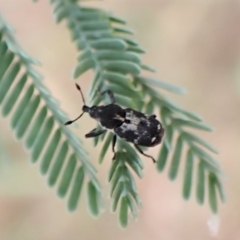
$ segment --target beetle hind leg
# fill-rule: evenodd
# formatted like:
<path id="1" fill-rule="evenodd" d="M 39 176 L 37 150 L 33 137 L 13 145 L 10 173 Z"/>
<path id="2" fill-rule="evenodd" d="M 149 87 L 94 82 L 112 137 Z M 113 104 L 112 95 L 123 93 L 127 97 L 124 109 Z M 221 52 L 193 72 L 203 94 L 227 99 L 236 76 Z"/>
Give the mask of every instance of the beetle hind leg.
<path id="1" fill-rule="evenodd" d="M 152 159 L 153 163 L 156 163 L 156 161 L 153 157 L 149 155 L 144 153 L 140 147 L 138 145 L 134 144 L 135 148 L 137 149 L 139 153 L 147 157 Z"/>

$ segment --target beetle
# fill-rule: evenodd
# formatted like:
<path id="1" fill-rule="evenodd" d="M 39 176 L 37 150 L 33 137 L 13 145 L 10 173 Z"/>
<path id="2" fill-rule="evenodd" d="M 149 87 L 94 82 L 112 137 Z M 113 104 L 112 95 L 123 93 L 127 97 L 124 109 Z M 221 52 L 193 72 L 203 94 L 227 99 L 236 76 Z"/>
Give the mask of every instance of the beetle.
<path id="1" fill-rule="evenodd" d="M 151 159 L 155 164 L 156 160 L 152 156 L 145 154 L 139 146 L 152 147 L 160 144 L 163 138 L 164 134 L 164 129 L 161 123 L 156 119 L 156 115 L 146 115 L 130 108 L 123 108 L 116 104 L 115 98 L 113 93 L 109 90 L 102 92 L 101 95 L 108 94 L 110 100 L 110 104 L 98 106 L 94 106 L 90 107 L 86 105 L 84 97 L 80 87 L 77 83 L 76 88 L 80 93 L 84 104 L 82 108 L 82 112 L 76 119 L 66 122 L 65 125 L 69 125 L 76 121 L 83 116 L 84 113 L 88 113 L 90 117 L 98 121 L 103 128 L 101 129 L 94 129 L 85 135 L 86 138 L 96 137 L 104 133 L 108 130 L 111 130 L 114 134 L 112 142 L 112 150 L 114 154 L 112 159 L 114 160 L 116 156 L 115 147 L 117 136 L 125 140 L 125 141 L 133 143 L 138 152 L 143 155 Z"/>

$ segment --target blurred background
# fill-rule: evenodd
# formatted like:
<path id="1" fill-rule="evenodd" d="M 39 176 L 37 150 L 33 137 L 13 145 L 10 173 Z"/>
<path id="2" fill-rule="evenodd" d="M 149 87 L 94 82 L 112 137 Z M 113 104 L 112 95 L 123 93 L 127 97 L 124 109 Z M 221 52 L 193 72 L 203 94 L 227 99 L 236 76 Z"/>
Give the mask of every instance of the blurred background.
<path id="1" fill-rule="evenodd" d="M 183 107 L 201 115 L 205 121 L 214 128 L 214 133 L 200 133 L 198 134 L 219 149 L 219 160 L 226 175 L 224 186 L 228 197 L 225 205 L 220 204 L 218 218 L 214 218 L 210 210 L 206 198 L 206 204 L 199 206 L 196 202 L 194 188 L 190 201 L 184 201 L 182 197 L 182 170 L 175 182 L 169 182 L 166 169 L 161 175 L 149 159 L 143 158 L 145 166 L 144 179 L 136 181 L 144 207 L 139 213 L 138 222 L 130 221 L 129 226 L 125 231 L 119 228 L 116 215 L 112 214 L 109 209 L 107 174 L 111 160 L 111 151 L 106 157 L 103 164 L 99 167 L 98 160 L 100 148 L 94 149 L 91 140 L 84 140 L 85 146 L 91 157 L 91 162 L 99 169 L 99 178 L 104 189 L 105 210 L 97 220 L 88 215 L 86 199 L 83 193 L 77 212 L 69 213 L 66 209 L 66 202 L 56 197 L 56 191 L 47 186 L 46 178 L 39 173 L 39 166 L 31 164 L 22 144 L 16 141 L 9 126 L 9 119 L 0 119 L 0 240 L 11 240 L 15 239 L 32 240 L 98 239 L 115 240 L 126 239 L 177 240 L 240 239 L 240 211 L 237 210 L 240 205 L 240 153 L 239 148 L 240 139 L 240 0 L 180 0 L 137 0 L 106 0 L 102 1 L 85 1 L 88 5 L 104 8 L 127 20 L 128 26 L 135 31 L 135 39 L 147 50 L 147 54 L 143 55 L 144 62 L 153 66 L 158 70 L 154 77 L 185 88 L 188 94 L 182 96 L 166 94 Z M 15 28 L 17 38 L 24 49 L 32 56 L 39 60 L 43 65 L 37 69 L 45 76 L 45 83 L 50 89 L 53 95 L 61 102 L 61 106 L 71 117 L 75 117 L 80 111 L 82 103 L 71 79 L 71 72 L 76 63 L 75 45 L 71 43 L 69 34 L 64 22 L 59 25 L 55 25 L 51 7 L 47 1 L 40 1 L 35 4 L 28 0 L 9 1 L 0 1 L 0 11 L 6 21 Z M 94 126 L 94 122 L 86 116 L 81 119 L 80 128 L 72 130 L 81 137 Z M 92 76 L 90 72 L 78 80 L 86 95 Z M 219 228 L 214 237 L 209 229 L 209 221 L 216 224 Z M 155 157 L 159 150 L 158 146 L 150 151 Z"/>

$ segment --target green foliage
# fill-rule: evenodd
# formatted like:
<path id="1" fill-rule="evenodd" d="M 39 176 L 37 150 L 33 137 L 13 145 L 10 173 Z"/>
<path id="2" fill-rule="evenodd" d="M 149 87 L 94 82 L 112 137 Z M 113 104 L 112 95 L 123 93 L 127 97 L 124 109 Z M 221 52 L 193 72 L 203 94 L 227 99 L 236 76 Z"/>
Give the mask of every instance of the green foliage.
<path id="1" fill-rule="evenodd" d="M 22 139 L 27 149 L 29 149 L 32 162 L 41 161 L 40 166 L 41 173 L 48 176 L 48 180 L 49 186 L 57 186 L 59 197 L 65 197 L 69 191 L 68 201 L 68 207 L 71 211 L 76 209 L 82 188 L 83 182 L 88 178 L 95 190 L 95 194 L 91 198 L 93 202 L 97 202 L 101 194 L 101 189 L 95 175 L 96 171 L 88 160 L 87 155 L 82 146 L 82 142 L 67 128 L 63 124 L 68 117 L 59 107 L 56 101 L 44 85 L 38 73 L 33 69 L 32 65 L 36 61 L 27 55 L 15 41 L 12 31 L 4 21 L 0 18 L 0 53 L 1 57 L 0 66 L 0 98 L 1 112 L 3 117 L 10 115 L 11 117 L 10 123 L 17 139 Z"/>
<path id="2" fill-rule="evenodd" d="M 198 204 L 203 204 L 205 199 L 205 192 L 208 188 L 209 204 L 213 212 L 217 212 L 217 191 L 224 202 L 225 197 L 221 182 L 221 172 L 219 164 L 208 152 L 217 153 L 216 149 L 204 140 L 195 135 L 191 130 L 212 131 L 211 127 L 204 123 L 198 115 L 183 109 L 164 96 L 163 89 L 178 94 L 185 93 L 182 89 L 165 82 L 148 78 L 141 74 L 146 71 L 154 72 L 153 68 L 142 62 L 140 54 L 145 52 L 139 44 L 131 38 L 132 31 L 126 28 L 126 21 L 103 10 L 82 6 L 74 0 L 51 0 L 57 24 L 65 19 L 71 36 L 79 51 L 78 63 L 73 72 L 73 78 L 79 78 L 88 70 L 94 70 L 94 77 L 90 85 L 89 98 L 91 105 L 97 105 L 101 102 L 108 103 L 109 99 L 103 98 L 98 94 L 99 90 L 112 90 L 119 105 L 145 112 L 150 115 L 158 111 L 165 130 L 165 136 L 157 160 L 156 167 L 159 172 L 163 171 L 169 158 L 171 159 L 168 177 L 174 181 L 177 177 L 180 165 L 185 159 L 185 167 L 183 185 L 183 196 L 186 200 L 190 198 L 193 187 L 194 178 L 196 178 L 196 196 Z M 87 191 L 89 210 L 96 217 L 101 211 L 101 189 L 96 178 L 96 171 L 89 162 L 80 140 L 62 124 L 69 118 L 61 110 L 42 82 L 38 73 L 33 69 L 32 64 L 36 62 L 20 49 L 13 37 L 12 32 L 6 24 L 0 18 L 0 59 L 0 104 L 2 108 L 2 116 L 7 116 L 11 113 L 11 126 L 17 138 L 24 139 L 25 146 L 31 151 L 31 158 L 32 162 L 41 161 L 40 168 L 42 174 L 47 175 L 49 186 L 57 185 L 59 197 L 64 197 L 69 194 L 68 207 L 71 212 L 76 209 L 84 181 L 88 177 Z M 134 179 L 135 174 L 142 179 L 143 163 L 136 151 L 130 144 L 120 139 L 117 143 L 117 151 L 116 160 L 111 163 L 108 178 L 111 186 L 110 193 L 113 212 L 119 211 L 119 224 L 124 228 L 128 223 L 129 211 L 136 220 L 141 202 Z M 94 146 L 104 141 L 99 160 L 100 164 L 105 159 L 105 155 L 111 144 L 112 132 L 94 138 Z M 195 177 L 194 168 L 198 169 Z"/>
<path id="3" fill-rule="evenodd" d="M 205 141 L 188 130 L 194 129 L 206 131 L 212 131 L 212 128 L 202 122 L 200 117 L 179 107 L 164 96 L 161 90 L 166 90 L 175 93 L 182 94 L 184 91 L 182 89 L 162 81 L 147 78 L 139 75 L 145 70 L 150 71 L 155 70 L 143 63 L 140 56 L 144 51 L 138 43 L 130 38 L 132 31 L 125 27 L 126 22 L 112 14 L 99 9 L 85 7 L 70 1 L 57 0 L 52 2 L 57 23 L 65 19 L 73 40 L 80 51 L 78 58 L 78 63 L 73 73 L 73 78 L 78 78 L 87 71 L 91 69 L 96 73 L 90 87 L 90 104 L 97 105 L 102 101 L 106 104 L 109 99 L 101 99 L 98 93 L 100 88 L 102 90 L 108 89 L 112 90 L 116 96 L 118 104 L 127 107 L 134 108 L 140 111 L 142 110 L 148 114 L 153 114 L 154 110 L 159 109 L 160 115 L 166 132 L 164 142 L 158 158 L 157 167 L 158 171 L 163 171 L 171 151 L 173 152 L 169 173 L 169 177 L 172 181 L 176 179 L 180 164 L 184 157 L 184 147 L 188 149 L 184 179 L 183 190 L 183 195 L 185 199 L 189 198 L 191 193 L 192 187 L 194 165 L 193 158 L 199 161 L 198 168 L 196 193 L 197 201 L 201 204 L 204 202 L 207 177 L 204 174 L 212 174 L 219 182 L 219 186 L 222 191 L 219 177 L 221 173 L 218 162 L 206 151 L 208 150 L 217 153 L 217 150 Z M 141 178 L 143 166 L 136 152 L 129 144 L 119 140 L 116 160 L 112 163 L 109 174 L 109 181 L 111 185 L 111 193 L 113 212 L 119 207 L 119 219 L 122 227 L 126 227 L 128 220 L 128 208 L 136 218 L 137 214 L 137 206 L 140 202 L 133 175 L 133 171 Z M 215 213 L 217 204 L 216 191 L 217 185 L 209 182 L 209 195 L 211 208 Z M 104 159 L 105 155 L 111 143 L 113 133 L 109 133 L 104 139 L 104 143 L 99 157 L 100 164 Z M 101 135 L 94 140 L 97 145 L 102 139 Z M 172 140 L 177 139 L 176 143 Z"/>

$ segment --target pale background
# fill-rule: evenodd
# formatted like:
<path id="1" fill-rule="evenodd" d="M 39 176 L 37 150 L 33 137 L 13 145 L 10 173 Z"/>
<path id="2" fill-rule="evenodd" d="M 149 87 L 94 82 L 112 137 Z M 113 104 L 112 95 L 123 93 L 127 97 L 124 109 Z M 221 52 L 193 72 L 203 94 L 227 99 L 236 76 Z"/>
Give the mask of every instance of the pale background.
<path id="1" fill-rule="evenodd" d="M 89 1 L 92 6 L 99 6 L 112 11 L 121 17 L 128 20 L 128 24 L 136 33 L 135 37 L 148 52 L 143 58 L 146 64 L 153 65 L 158 71 L 153 77 L 184 87 L 187 91 L 187 96 L 168 95 L 184 107 L 199 114 L 216 130 L 212 133 L 205 133 L 200 135 L 218 148 L 220 153 L 217 157 L 221 163 L 226 176 L 224 184 L 227 195 L 227 203 L 219 206 L 219 231 L 215 239 L 240 240 L 240 155 L 239 151 L 240 127 L 240 1 L 236 0 L 129 0 Z M 167 179 L 167 170 L 162 174 L 158 173 L 149 159 L 143 159 L 145 165 L 144 178 L 137 181 L 144 208 L 139 213 L 138 222 L 130 221 L 128 229 L 122 231 L 118 225 L 116 215 L 110 213 L 108 195 L 107 172 L 111 163 L 111 153 L 109 152 L 103 164 L 99 166 L 96 160 L 100 149 L 94 149 L 90 140 L 84 140 L 86 148 L 91 154 L 91 161 L 99 170 L 99 178 L 104 188 L 105 204 L 106 211 L 97 219 L 92 218 L 88 213 L 85 196 L 83 194 L 78 209 L 75 213 L 67 213 L 65 201 L 57 198 L 54 189 L 49 189 L 46 183 L 46 178 L 40 175 L 38 166 L 30 164 L 22 143 L 16 141 L 9 127 L 9 119 L 0 119 L 0 140 L 5 149 L 1 149 L 0 168 L 0 240 L 20 239 L 25 240 L 47 240 L 84 239 L 88 240 L 103 239 L 110 240 L 114 239 L 165 240 L 203 240 L 213 239 L 207 225 L 208 220 L 212 218 L 208 205 L 200 206 L 196 203 L 194 194 L 188 202 L 184 201 L 181 195 L 182 187 L 182 172 L 174 183 Z M 16 36 L 25 50 L 43 64 L 38 70 L 45 76 L 45 83 L 50 89 L 55 97 L 60 100 L 61 106 L 70 116 L 74 117 L 80 112 L 81 100 L 73 85 L 70 74 L 76 63 L 75 45 L 70 42 L 69 33 L 64 24 L 55 25 L 51 7 L 47 1 L 40 0 L 36 5 L 29 0 L 8 1 L 0 0 L 0 10 L 4 17 L 16 29 Z M 80 128 L 74 131 L 81 137 L 94 126 L 93 120 L 89 125 L 89 118 L 85 115 L 79 124 Z M 91 73 L 78 80 L 86 94 L 91 78 Z M 156 147 L 150 151 L 155 157 L 160 147 Z"/>

